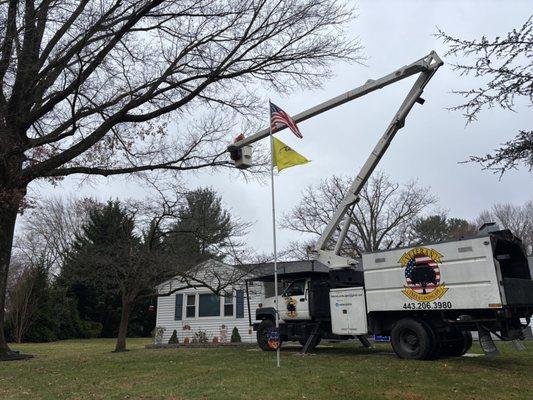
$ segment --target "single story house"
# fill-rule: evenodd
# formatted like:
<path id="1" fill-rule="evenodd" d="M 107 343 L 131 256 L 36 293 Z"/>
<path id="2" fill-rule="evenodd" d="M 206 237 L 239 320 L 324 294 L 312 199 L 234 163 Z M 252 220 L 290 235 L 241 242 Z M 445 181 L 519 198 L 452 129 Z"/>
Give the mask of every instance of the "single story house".
<path id="1" fill-rule="evenodd" d="M 255 311 L 264 297 L 274 296 L 274 285 L 270 278 L 273 274 L 273 263 L 254 264 L 234 266 L 215 260 L 209 260 L 196 266 L 197 273 L 202 275 L 201 280 L 214 287 L 224 280 L 230 282 L 220 295 L 215 294 L 207 287 L 189 288 L 175 291 L 183 285 L 178 276 L 158 286 L 156 330 L 161 330 L 162 336 L 155 341 L 167 344 L 174 330 L 181 344 L 187 339 L 191 341 L 201 332 L 205 332 L 208 341 L 212 342 L 214 338 L 221 342 L 230 341 L 232 331 L 236 326 L 243 342 L 256 343 L 256 336 L 250 325 L 255 321 Z M 278 262 L 278 269 L 280 293 L 285 283 L 302 272 L 313 271 L 328 272 L 327 267 L 315 261 L 296 261 L 292 262 Z"/>

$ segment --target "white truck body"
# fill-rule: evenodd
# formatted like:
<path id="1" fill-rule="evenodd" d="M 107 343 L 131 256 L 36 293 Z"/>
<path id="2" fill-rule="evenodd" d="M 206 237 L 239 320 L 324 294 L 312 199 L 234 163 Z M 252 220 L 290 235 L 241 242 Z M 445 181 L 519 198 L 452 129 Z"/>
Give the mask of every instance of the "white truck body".
<path id="1" fill-rule="evenodd" d="M 418 309 L 476 309 L 499 308 L 506 304 L 504 291 L 500 284 L 501 277 L 494 258 L 490 238 L 486 237 L 477 237 L 472 239 L 442 243 L 405 249 L 398 249 L 363 255 L 363 262 L 367 307 L 368 312 L 381 311 L 402 311 L 413 308 Z M 429 265 L 436 273 L 436 281 L 424 290 L 419 283 L 414 285 L 407 277 L 409 265 L 413 259 L 418 260 L 418 265 Z"/>
<path id="2" fill-rule="evenodd" d="M 480 237 L 471 239 L 365 254 L 362 259 L 364 273 L 365 287 L 334 289 L 330 290 L 330 301 L 332 332 L 341 335 L 360 335 L 368 333 L 367 324 L 367 313 L 388 311 L 425 310 L 463 310 L 474 309 L 501 308 L 505 303 L 505 294 L 500 284 L 501 274 L 494 258 L 491 243 L 489 237 Z M 425 287 L 419 283 L 414 283 L 407 277 L 409 265 L 416 266 L 418 261 L 418 267 L 425 266 L 433 271 L 435 281 Z"/>

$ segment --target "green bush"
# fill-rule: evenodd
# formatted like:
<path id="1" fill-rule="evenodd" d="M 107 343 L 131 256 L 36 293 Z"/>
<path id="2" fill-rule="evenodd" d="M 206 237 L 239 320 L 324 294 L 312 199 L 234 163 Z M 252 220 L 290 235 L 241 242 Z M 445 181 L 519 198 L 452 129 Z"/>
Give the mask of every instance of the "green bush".
<path id="1" fill-rule="evenodd" d="M 232 331 L 231 338 L 231 342 L 234 343 L 240 343 L 241 341 L 241 337 L 240 335 L 237 327 L 234 327 Z"/>
<path id="2" fill-rule="evenodd" d="M 50 342 L 58 340 L 58 339 L 54 331 L 47 326 L 43 324 L 37 324 L 33 327 L 32 327 L 24 337 L 25 342 L 39 343 L 46 342 Z"/>
<path id="3" fill-rule="evenodd" d="M 100 322 L 90 321 L 81 321 L 80 325 L 81 327 L 80 332 L 80 336 L 83 338 L 99 338 L 102 332 L 103 326 Z"/>
<path id="4" fill-rule="evenodd" d="M 168 342 L 168 344 L 179 344 L 179 340 L 177 336 L 177 332 L 178 331 L 174 330 Z"/>

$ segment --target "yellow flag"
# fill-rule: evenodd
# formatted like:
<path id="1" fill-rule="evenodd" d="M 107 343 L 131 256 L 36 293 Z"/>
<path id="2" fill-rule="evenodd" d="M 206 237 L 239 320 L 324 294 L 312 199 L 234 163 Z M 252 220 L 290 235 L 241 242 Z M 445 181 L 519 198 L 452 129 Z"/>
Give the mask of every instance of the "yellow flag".
<path id="1" fill-rule="evenodd" d="M 305 164 L 309 162 L 309 160 L 300 154 L 295 151 L 291 148 L 278 139 L 274 137 L 273 140 L 273 147 L 274 155 L 273 160 L 274 164 L 277 168 L 278 172 L 286 168 L 292 167 L 296 165 Z"/>

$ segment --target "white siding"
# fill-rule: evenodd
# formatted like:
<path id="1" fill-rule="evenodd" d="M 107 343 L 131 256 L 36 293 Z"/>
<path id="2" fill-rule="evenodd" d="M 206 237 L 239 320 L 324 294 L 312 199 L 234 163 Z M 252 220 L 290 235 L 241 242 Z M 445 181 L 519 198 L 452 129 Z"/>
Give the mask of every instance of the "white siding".
<path id="1" fill-rule="evenodd" d="M 165 328 L 163 339 L 163 343 L 167 343 L 174 330 L 176 330 L 180 343 L 187 337 L 192 341 L 194 337 L 195 332 L 201 331 L 205 331 L 210 342 L 216 336 L 220 340 L 220 332 L 222 324 L 226 326 L 227 334 L 227 340 L 229 341 L 234 327 L 237 327 L 243 342 L 255 343 L 255 333 L 249 325 L 248 310 L 246 295 L 245 283 L 232 286 L 234 290 L 240 289 L 244 290 L 244 318 L 235 318 L 236 310 L 236 300 L 234 291 L 233 304 L 233 317 L 227 317 L 222 316 L 212 317 L 198 317 L 198 296 L 196 296 L 196 318 L 187 318 L 186 313 L 187 295 L 190 294 L 194 295 L 204 293 L 212 293 L 209 289 L 205 288 L 193 289 L 187 289 L 174 293 L 169 296 L 158 296 L 156 326 L 160 326 Z M 256 282 L 249 286 L 250 300 L 250 309 L 252 316 L 252 324 L 255 319 L 255 311 L 262 297 L 262 283 Z M 175 310 L 176 294 L 183 294 L 182 316 L 182 320 L 175 320 Z M 178 286 L 179 282 L 175 281 L 170 281 L 160 286 L 159 293 L 164 293 L 170 291 L 172 287 Z M 184 326 L 190 326 L 190 330 L 184 330 Z"/>

